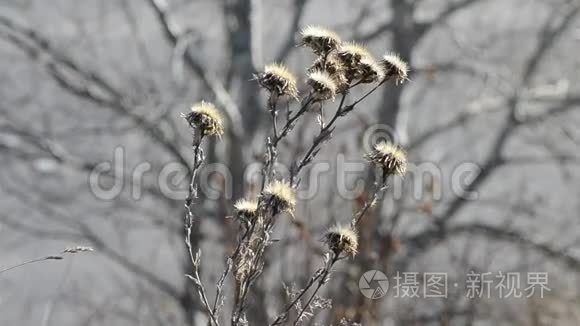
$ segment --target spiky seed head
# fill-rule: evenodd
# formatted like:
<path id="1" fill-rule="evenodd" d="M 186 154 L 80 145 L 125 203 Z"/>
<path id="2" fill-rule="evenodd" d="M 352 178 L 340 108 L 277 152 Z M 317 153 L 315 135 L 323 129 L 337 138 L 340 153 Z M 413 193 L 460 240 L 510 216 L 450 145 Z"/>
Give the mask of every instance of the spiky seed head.
<path id="1" fill-rule="evenodd" d="M 345 68 L 341 61 L 333 54 L 329 54 L 326 58 L 322 57 L 316 59 L 308 70 L 309 74 L 316 71 L 326 71 L 332 78 L 337 86 L 337 93 L 345 90 L 348 86 L 348 82 L 345 75 Z"/>
<path id="2" fill-rule="evenodd" d="M 337 255 L 343 253 L 348 255 L 353 256 L 357 253 L 358 247 L 358 236 L 355 230 L 348 226 L 342 226 L 338 225 L 329 229 L 324 236 L 324 240 L 328 247 Z"/>
<path id="3" fill-rule="evenodd" d="M 337 54 L 337 56 L 341 61 L 345 69 L 345 75 L 349 83 L 356 80 L 361 80 L 361 82 L 368 82 L 376 80 L 381 73 L 375 60 L 365 47 L 359 44 L 350 42 L 342 45 Z"/>
<path id="4" fill-rule="evenodd" d="M 315 60 L 312 65 L 308 70 L 308 72 L 311 72 L 319 70 L 321 71 L 325 71 L 332 75 L 342 72 L 344 70 L 344 66 L 340 60 L 334 55 L 330 55 L 325 58 L 324 57 L 320 57 Z"/>
<path id="5" fill-rule="evenodd" d="M 341 43 L 340 37 L 334 32 L 324 28 L 316 26 L 308 26 L 301 31 L 301 44 L 299 45 L 310 47 L 314 53 L 321 56 L 325 55 L 338 48 Z"/>
<path id="6" fill-rule="evenodd" d="M 224 132 L 223 123 L 223 119 L 218 109 L 211 103 L 203 101 L 192 105 L 191 112 L 182 115 L 192 128 L 196 128 L 199 129 L 202 135 L 216 136 L 220 137 Z"/>
<path id="7" fill-rule="evenodd" d="M 395 78 L 395 83 L 402 83 L 408 79 L 409 67 L 405 61 L 401 59 L 399 55 L 393 53 L 389 53 L 383 56 L 381 63 L 385 72 L 385 79 Z"/>
<path id="8" fill-rule="evenodd" d="M 255 77 L 260 85 L 271 93 L 281 96 L 288 95 L 286 96 L 297 97 L 298 93 L 297 87 L 296 78 L 286 67 L 280 64 L 269 64 L 271 65 L 266 65 L 263 72 L 257 74 Z"/>
<path id="9" fill-rule="evenodd" d="M 404 176 L 407 169 L 407 160 L 405 151 L 398 146 L 387 142 L 382 142 L 377 144 L 376 144 L 372 151 L 366 155 L 367 159 L 376 165 L 382 168 L 385 176 L 395 175 Z"/>
<path id="10" fill-rule="evenodd" d="M 378 81 L 382 81 L 385 77 L 385 72 L 383 66 L 377 62 L 374 58 L 368 56 L 361 59 L 359 68 L 360 70 L 360 81 L 363 83 L 373 83 Z"/>
<path id="11" fill-rule="evenodd" d="M 359 61 L 363 58 L 371 55 L 366 48 L 362 45 L 355 42 L 346 42 L 348 43 L 343 43 L 340 47 L 338 51 L 338 57 L 345 61 Z"/>
<path id="12" fill-rule="evenodd" d="M 250 220 L 255 218 L 257 213 L 258 204 L 258 200 L 243 199 L 239 199 L 234 205 L 235 211 L 238 217 Z"/>
<path id="13" fill-rule="evenodd" d="M 315 100 L 324 100 L 333 99 L 336 94 L 337 89 L 337 85 L 335 81 L 329 73 L 325 71 L 314 71 L 308 74 L 307 83 L 312 87 Z"/>
<path id="14" fill-rule="evenodd" d="M 277 180 L 268 184 L 265 188 L 263 193 L 267 200 L 271 200 L 272 205 L 275 207 L 277 212 L 281 212 L 285 211 L 291 214 L 293 214 L 296 204 L 296 199 L 295 192 L 292 188 L 289 183 L 282 181 Z"/>

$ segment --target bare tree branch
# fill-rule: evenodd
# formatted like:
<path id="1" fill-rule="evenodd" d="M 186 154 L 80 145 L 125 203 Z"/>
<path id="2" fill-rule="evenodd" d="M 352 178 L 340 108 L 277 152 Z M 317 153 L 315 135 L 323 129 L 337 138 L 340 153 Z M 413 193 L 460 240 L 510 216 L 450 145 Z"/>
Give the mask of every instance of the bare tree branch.
<path id="1" fill-rule="evenodd" d="M 447 20 L 451 16 L 457 12 L 470 6 L 478 2 L 483 2 L 480 0 L 464 0 L 456 2 L 450 5 L 443 11 L 434 19 L 426 23 L 422 23 L 418 24 L 418 29 L 420 34 L 422 35 L 429 30 L 434 26 L 443 22 Z"/>
<path id="2" fill-rule="evenodd" d="M 504 163 L 502 151 L 509 137 L 516 128 L 530 122 L 532 120 L 518 120 L 516 113 L 519 101 L 519 92 L 516 91 L 507 101 L 509 111 L 502 127 L 484 162 L 480 167 L 482 171 L 466 186 L 466 191 L 471 192 L 477 191 L 494 173 Z M 553 17 L 548 18 L 540 34 L 540 38 L 534 51 L 525 65 L 519 89 L 524 89 L 538 70 L 540 62 L 558 38 L 574 20 L 579 10 L 580 6 L 575 6 L 562 18 L 556 26 L 553 25 Z M 412 245 L 412 256 L 427 248 L 431 248 L 437 243 L 445 240 L 449 232 L 447 225 L 468 202 L 464 196 L 457 196 L 450 204 L 446 206 L 445 210 L 436 216 L 434 226 L 410 237 L 408 242 Z M 539 249 L 550 253 L 549 248 L 540 247 Z M 509 232 L 506 237 L 513 238 Z M 475 229 L 483 229 L 475 225 Z M 552 14 L 557 15 L 557 9 Z"/>
<path id="3" fill-rule="evenodd" d="M 481 171 L 467 187 L 465 191 L 473 192 L 491 176 L 496 168 L 500 166 L 501 160 L 500 158 L 502 150 L 509 137 L 518 125 L 524 123 L 516 119 L 516 112 L 519 95 L 517 91 L 507 102 L 509 106 L 509 112 L 496 140 L 488 154 L 486 160 L 481 167 Z M 549 19 L 541 33 L 539 42 L 535 50 L 525 66 L 521 84 L 521 89 L 526 87 L 535 73 L 537 72 L 540 62 L 557 39 L 560 34 L 564 32 L 573 21 L 580 8 L 578 6 L 570 10 L 558 26 L 552 27 L 552 19 Z M 442 227 L 444 222 L 453 218 L 466 202 L 465 198 L 460 196 L 441 214 L 436 219 L 437 227 Z"/>
<path id="4" fill-rule="evenodd" d="M 282 62 L 289 56 L 290 52 L 295 45 L 295 32 L 297 31 L 306 6 L 308 0 L 294 0 L 294 13 L 293 11 L 289 32 L 283 44 L 275 58 L 275 62 Z"/>
<path id="5" fill-rule="evenodd" d="M 224 108 L 230 121 L 230 127 L 227 129 L 233 131 L 235 137 L 244 137 L 244 130 L 240 110 L 224 86 L 215 75 L 211 74 L 195 57 L 188 48 L 185 52 L 184 59 L 188 66 L 193 71 L 199 76 L 206 87 L 213 92 L 219 105 Z M 146 0 L 147 2 L 154 11 L 159 22 L 162 27 L 164 35 L 174 48 L 177 46 L 182 36 L 172 29 L 172 23 L 169 18 L 167 1 L 163 0 Z"/>
<path id="6" fill-rule="evenodd" d="M 116 112 L 131 119 L 135 123 L 148 135 L 158 143 L 183 165 L 187 166 L 187 161 L 176 144 L 167 138 L 158 126 L 133 111 L 131 107 L 132 100 L 125 97 L 116 89 L 95 72 L 79 66 L 70 58 L 56 50 L 47 39 L 27 27 L 21 26 L 4 16 L 0 16 L 0 26 L 12 31 L 3 35 L 6 39 L 25 52 L 32 58 L 44 62 L 50 74 L 62 88 L 82 98 L 103 106 L 111 108 Z"/>
<path id="7" fill-rule="evenodd" d="M 499 240 L 530 247 L 548 257 L 562 262 L 571 269 L 576 270 L 580 270 L 580 259 L 569 254 L 565 248 L 555 248 L 551 246 L 546 242 L 542 243 L 534 241 L 526 237 L 523 233 L 513 230 L 508 230 L 488 225 L 481 224 L 472 224 L 452 227 L 448 230 L 447 234 L 451 236 L 462 234 L 472 234 L 481 235 L 491 239 Z"/>

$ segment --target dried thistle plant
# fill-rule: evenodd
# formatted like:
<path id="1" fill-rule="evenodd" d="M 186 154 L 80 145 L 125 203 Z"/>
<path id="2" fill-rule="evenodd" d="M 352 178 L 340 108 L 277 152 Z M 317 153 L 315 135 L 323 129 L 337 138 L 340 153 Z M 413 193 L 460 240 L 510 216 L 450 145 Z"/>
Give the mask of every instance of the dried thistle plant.
<path id="1" fill-rule="evenodd" d="M 324 236 L 324 240 L 330 250 L 336 255 L 345 254 L 349 256 L 355 256 L 357 252 L 358 248 L 358 236 L 355 230 L 349 226 L 342 226 L 338 225 L 329 229 Z"/>
<path id="2" fill-rule="evenodd" d="M 307 82 L 312 88 L 313 98 L 317 101 L 334 100 L 338 87 L 335 81 L 332 76 L 327 71 L 316 70 L 308 74 Z"/>
<path id="3" fill-rule="evenodd" d="M 223 119 L 220 113 L 212 103 L 203 101 L 192 106 L 191 112 L 182 115 L 192 128 L 198 129 L 201 133 L 202 136 L 216 136 L 220 137 L 224 134 Z"/>
<path id="4" fill-rule="evenodd" d="M 276 213 L 283 212 L 287 212 L 292 215 L 295 209 L 296 203 L 296 199 L 295 192 L 292 188 L 289 183 L 282 181 L 277 180 L 267 185 L 264 190 L 263 194 L 265 201 L 269 203 Z"/>
<path id="5" fill-rule="evenodd" d="M 205 102 L 195 105 L 191 113 L 183 116 L 197 132 L 193 141 L 194 157 L 189 195 L 186 201 L 186 243 L 194 271 L 188 276 L 194 282 L 210 325 L 219 326 L 221 313 L 226 297 L 224 285 L 229 275 L 233 273 L 234 289 L 229 297 L 232 303 L 230 321 L 232 325 L 245 325 L 249 323 L 247 310 L 253 286 L 262 274 L 266 261 L 266 249 L 275 242 L 272 238 L 272 233 L 281 213 L 287 213 L 293 216 L 297 205 L 296 189 L 300 181 L 301 173 L 315 158 L 325 144 L 332 139 L 337 122 L 348 115 L 353 109 L 387 81 L 394 80 L 396 85 L 408 79 L 408 66 L 395 54 L 387 54 L 378 62 L 364 46 L 351 42 L 343 42 L 335 32 L 319 27 L 309 26 L 302 30 L 300 45 L 311 49 L 316 57 L 307 69 L 305 85 L 307 91 L 300 99 L 298 92 L 298 79 L 282 64 L 267 64 L 262 71 L 255 74 L 255 81 L 269 94 L 267 108 L 271 116 L 271 134 L 265 141 L 265 150 L 262 171 L 262 184 L 255 200 L 241 199 L 234 204 L 234 213 L 240 223 L 235 248 L 226 260 L 226 266 L 216 285 L 213 303 L 209 302 L 207 293 L 199 274 L 200 252 L 194 255 L 190 240 L 193 216 L 191 206 L 196 195 L 195 177 L 204 158 L 201 143 L 205 136 L 221 136 L 224 132 L 221 116 L 214 106 Z M 383 172 L 381 180 L 377 181 L 374 195 L 351 219 L 350 225 L 332 227 L 322 237 L 328 249 L 322 263 L 302 289 L 292 291 L 291 300 L 272 321 L 269 325 L 280 325 L 286 322 L 293 308 L 296 312 L 294 326 L 315 315 L 318 310 L 330 307 L 331 301 L 320 296 L 318 292 L 329 281 L 333 266 L 339 261 L 356 255 L 359 251 L 357 229 L 360 221 L 386 188 L 386 181 L 389 176 L 403 176 L 406 170 L 406 156 L 403 150 L 393 144 L 379 144 L 365 157 Z M 288 136 L 295 126 L 314 106 L 320 109 L 317 117 L 320 128 L 309 145 L 305 145 L 305 154 L 291 164 L 290 179 L 280 180 L 276 165 L 280 142 Z M 296 98 L 300 106 L 294 111 L 288 109 L 282 120 L 278 107 L 278 99 L 284 96 Z M 351 89 L 359 85 L 375 83 L 373 87 L 351 103 L 347 103 L 347 95 Z M 337 97 L 341 98 L 329 119 L 323 113 L 322 108 L 332 103 Z"/>
<path id="6" fill-rule="evenodd" d="M 284 96 L 297 97 L 298 93 L 296 77 L 284 66 L 280 64 L 271 64 L 265 66 L 264 71 L 255 75 L 256 79 L 261 86 L 266 89 L 272 94 L 279 96 Z"/>
<path id="7" fill-rule="evenodd" d="M 392 143 L 382 142 L 375 145 L 372 151 L 366 155 L 367 159 L 382 169 L 385 176 L 395 175 L 404 176 L 407 169 L 407 160 L 405 151 Z"/>
<path id="8" fill-rule="evenodd" d="M 184 219 L 185 235 L 185 242 L 190 261 L 192 264 L 192 273 L 185 276 L 191 280 L 195 286 L 202 305 L 208 316 L 211 325 L 219 325 L 217 314 L 211 308 L 208 297 L 200 276 L 201 252 L 199 248 L 195 254 L 191 242 L 191 237 L 194 218 L 194 214 L 192 208 L 194 200 L 197 198 L 197 191 L 196 178 L 205 158 L 202 148 L 202 141 L 207 136 L 213 136 L 220 137 L 224 133 L 222 116 L 217 108 L 211 103 L 203 101 L 192 106 L 191 112 L 181 115 L 194 131 L 192 144 L 193 154 L 193 161 L 190 174 L 191 176 L 188 190 L 188 194 L 185 200 L 185 207 L 186 211 Z"/>
<path id="9" fill-rule="evenodd" d="M 360 60 L 359 70 L 360 78 L 360 83 L 372 83 L 380 81 L 385 78 L 385 72 L 383 68 L 373 57 L 368 56 L 364 57 Z"/>
<path id="10" fill-rule="evenodd" d="M 318 55 L 323 56 L 338 48 L 341 43 L 340 37 L 334 32 L 330 30 L 317 26 L 308 26 L 302 30 L 301 33 L 302 38 L 301 43 L 302 46 L 310 47 L 314 53 Z"/>
<path id="11" fill-rule="evenodd" d="M 386 79 L 395 78 L 396 85 L 408 80 L 409 67 L 407 63 L 401 59 L 399 55 L 392 53 L 388 53 L 382 57 L 381 63 L 383 67 L 385 74 Z"/>
<path id="12" fill-rule="evenodd" d="M 384 75 L 382 68 L 375 60 L 368 50 L 363 46 L 356 43 L 350 42 L 342 45 L 338 50 L 337 56 L 341 61 L 345 69 L 345 76 L 349 83 L 356 81 L 363 83 L 371 83 L 379 80 L 379 77 Z"/>
<path id="13" fill-rule="evenodd" d="M 244 199 L 240 199 L 234 204 L 234 208 L 237 216 L 238 217 L 244 220 L 252 220 L 256 218 L 258 206 L 258 201 L 256 200 Z"/>
<path id="14" fill-rule="evenodd" d="M 345 92 L 348 88 L 348 81 L 345 74 L 346 71 L 344 66 L 341 61 L 337 58 L 335 53 L 331 53 L 331 54 L 324 57 L 320 57 L 316 59 L 310 68 L 308 69 L 308 73 L 312 73 L 314 72 L 321 71 L 325 72 L 330 75 L 336 85 L 337 91 L 335 92 L 340 93 Z"/>

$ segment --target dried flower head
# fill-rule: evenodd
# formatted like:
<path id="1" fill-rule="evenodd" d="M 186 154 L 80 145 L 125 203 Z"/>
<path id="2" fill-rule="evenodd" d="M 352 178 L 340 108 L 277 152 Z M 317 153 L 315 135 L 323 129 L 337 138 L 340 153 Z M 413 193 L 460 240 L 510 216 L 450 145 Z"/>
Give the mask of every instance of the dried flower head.
<path id="1" fill-rule="evenodd" d="M 295 208 L 296 202 L 295 192 L 289 184 L 283 181 L 276 180 L 268 184 L 265 188 L 263 193 L 267 200 L 270 200 L 272 205 L 276 208 L 277 212 L 285 211 L 291 214 L 293 214 Z"/>
<path id="2" fill-rule="evenodd" d="M 192 106 L 191 112 L 182 115 L 190 125 L 191 127 L 199 129 L 202 135 L 219 136 L 223 135 L 224 131 L 223 126 L 223 119 L 217 108 L 211 103 L 203 101 Z"/>
<path id="3" fill-rule="evenodd" d="M 361 83 L 371 83 L 381 81 L 385 78 L 385 73 L 384 68 L 372 57 L 368 56 L 364 57 L 360 60 L 359 70 Z"/>
<path id="4" fill-rule="evenodd" d="M 259 84 L 270 92 L 279 96 L 287 95 L 293 97 L 297 97 L 298 93 L 297 87 L 296 78 L 286 67 L 280 64 L 271 64 L 265 66 L 264 71 L 265 72 L 259 73 L 255 76 Z"/>
<path id="5" fill-rule="evenodd" d="M 326 57 L 327 58 L 321 57 L 317 58 L 312 65 L 308 70 L 309 74 L 316 71 L 325 71 L 332 77 L 335 82 L 337 86 L 337 92 L 341 92 L 348 87 L 348 82 L 345 75 L 345 68 L 342 63 L 335 55 L 331 54 Z"/>
<path id="6" fill-rule="evenodd" d="M 340 60 L 334 55 L 330 55 L 327 57 L 319 57 L 315 60 L 310 68 L 308 68 L 308 72 L 319 71 L 325 71 L 332 75 L 340 73 L 344 71 L 344 66 Z"/>
<path id="7" fill-rule="evenodd" d="M 387 53 L 389 54 L 384 55 L 381 63 L 385 72 L 385 78 L 389 79 L 390 78 L 394 77 L 396 83 L 401 83 L 408 79 L 409 68 L 407 63 L 400 58 L 397 54 L 391 53 Z"/>
<path id="8" fill-rule="evenodd" d="M 350 227 L 346 226 L 341 226 L 337 225 L 329 229 L 326 233 L 324 239 L 330 250 L 331 250 L 337 255 L 343 253 L 348 255 L 353 256 L 357 253 L 358 245 L 358 237 L 356 231 Z"/>
<path id="9" fill-rule="evenodd" d="M 349 42 L 342 44 L 338 51 L 338 56 L 346 65 L 350 62 L 359 62 L 362 58 L 371 56 L 367 49 L 362 45 L 354 42 Z"/>
<path id="10" fill-rule="evenodd" d="M 250 220 L 251 219 L 255 218 L 257 212 L 258 204 L 258 200 L 240 199 L 234 205 L 235 210 L 238 217 Z"/>
<path id="11" fill-rule="evenodd" d="M 306 46 L 311 48 L 315 54 L 320 55 L 325 55 L 334 50 L 338 48 L 341 43 L 339 36 L 334 32 L 324 28 L 315 26 L 308 26 L 301 31 L 301 38 L 302 36 L 301 45 Z"/>
<path id="12" fill-rule="evenodd" d="M 336 82 L 328 72 L 324 71 L 314 71 L 308 74 L 307 83 L 312 87 L 313 91 L 313 98 L 316 100 L 324 100 L 333 99 L 336 94 L 337 88 Z"/>
<path id="13" fill-rule="evenodd" d="M 351 42 L 342 45 L 338 51 L 337 56 L 341 61 L 345 69 L 345 75 L 349 83 L 356 80 L 359 80 L 364 83 L 372 82 L 378 80 L 378 78 L 384 74 L 383 70 L 364 46 Z"/>
<path id="14" fill-rule="evenodd" d="M 371 152 L 366 155 L 367 159 L 382 168 L 385 176 L 394 175 L 404 176 L 406 172 L 407 166 L 406 152 L 399 147 L 391 143 L 383 142 L 377 144 Z"/>
<path id="15" fill-rule="evenodd" d="M 64 252 L 61 253 L 70 253 L 72 254 L 82 252 L 92 252 L 95 250 L 91 247 L 85 246 L 78 246 L 74 247 L 69 247 L 62 251 Z"/>

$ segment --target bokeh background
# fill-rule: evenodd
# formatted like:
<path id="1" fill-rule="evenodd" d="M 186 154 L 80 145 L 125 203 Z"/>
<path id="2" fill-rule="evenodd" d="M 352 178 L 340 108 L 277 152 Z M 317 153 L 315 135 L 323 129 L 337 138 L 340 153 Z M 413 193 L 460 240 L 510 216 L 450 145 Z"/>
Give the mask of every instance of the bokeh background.
<path id="1" fill-rule="evenodd" d="M 369 325 L 577 325 L 580 321 L 578 282 L 580 268 L 579 201 L 580 95 L 580 2 L 576 0 L 141 0 L 0 0 L 0 268 L 59 252 L 72 245 L 92 245 L 94 253 L 67 255 L 63 261 L 46 261 L 0 274 L 0 325 L 202 325 L 206 323 L 193 288 L 183 275 L 191 269 L 183 247 L 183 201 L 163 193 L 157 179 L 169 162 L 189 166 L 191 134 L 179 114 L 201 99 L 212 101 L 227 115 L 227 135 L 206 147 L 209 162 L 223 162 L 232 176 L 207 175 L 212 189 L 224 195 L 216 199 L 203 194 L 198 201 L 194 245 L 202 247 L 203 279 L 211 290 L 235 239 L 236 223 L 229 217 L 234 200 L 255 191 L 255 181 L 243 175 L 247 167 L 260 162 L 270 125 L 264 95 L 251 77 L 267 63 L 284 62 L 301 77 L 314 58 L 308 50 L 296 47 L 299 29 L 312 23 L 335 30 L 342 37 L 366 44 L 377 57 L 390 50 L 400 54 L 411 66 L 410 82 L 384 86 L 340 123 L 331 142 L 324 146 L 317 159 L 330 162 L 332 169 L 316 181 L 316 196 L 300 202 L 293 222 L 288 216 L 278 223 L 275 234 L 280 241 L 268 249 L 269 262 L 252 298 L 251 325 L 265 325 L 287 300 L 283 285 L 301 287 L 319 265 L 323 246 L 319 239 L 326 228 L 338 221 L 346 222 L 368 193 L 345 199 L 337 194 L 336 183 L 345 173 L 335 162 L 338 155 L 360 162 L 370 129 L 395 130 L 397 141 L 408 150 L 410 162 L 433 164 L 441 174 L 406 178 L 403 196 L 388 191 L 383 201 L 369 212 L 361 229 L 361 254 L 339 264 L 323 295 L 334 300 L 332 309 L 323 311 L 304 324 L 339 325 L 342 319 Z M 381 270 L 391 279 L 399 272 L 448 272 L 449 293 L 447 298 L 396 298 L 391 291 L 381 300 L 368 300 L 358 290 L 359 277 L 367 270 Z M 500 298 L 496 290 L 488 297 L 470 299 L 464 294 L 467 273 L 521 272 L 523 289 L 529 272 L 548 272 L 550 290 L 541 297 Z M 306 149 L 316 131 L 315 115 L 308 115 L 282 146 L 280 161 L 289 164 Z M 122 182 L 119 194 L 109 199 L 98 198 L 89 185 L 91 171 L 112 159 L 119 165 L 101 180 L 106 187 Z M 453 171 L 467 162 L 478 167 L 454 182 Z M 477 193 L 477 200 L 468 200 L 450 188 L 459 181 L 464 190 Z M 363 171 L 345 178 L 347 185 L 370 179 Z M 151 164 L 143 179 L 131 178 L 142 162 Z M 186 179 L 169 177 L 171 189 L 186 189 Z M 114 159 L 116 147 L 123 149 L 123 157 Z"/>

